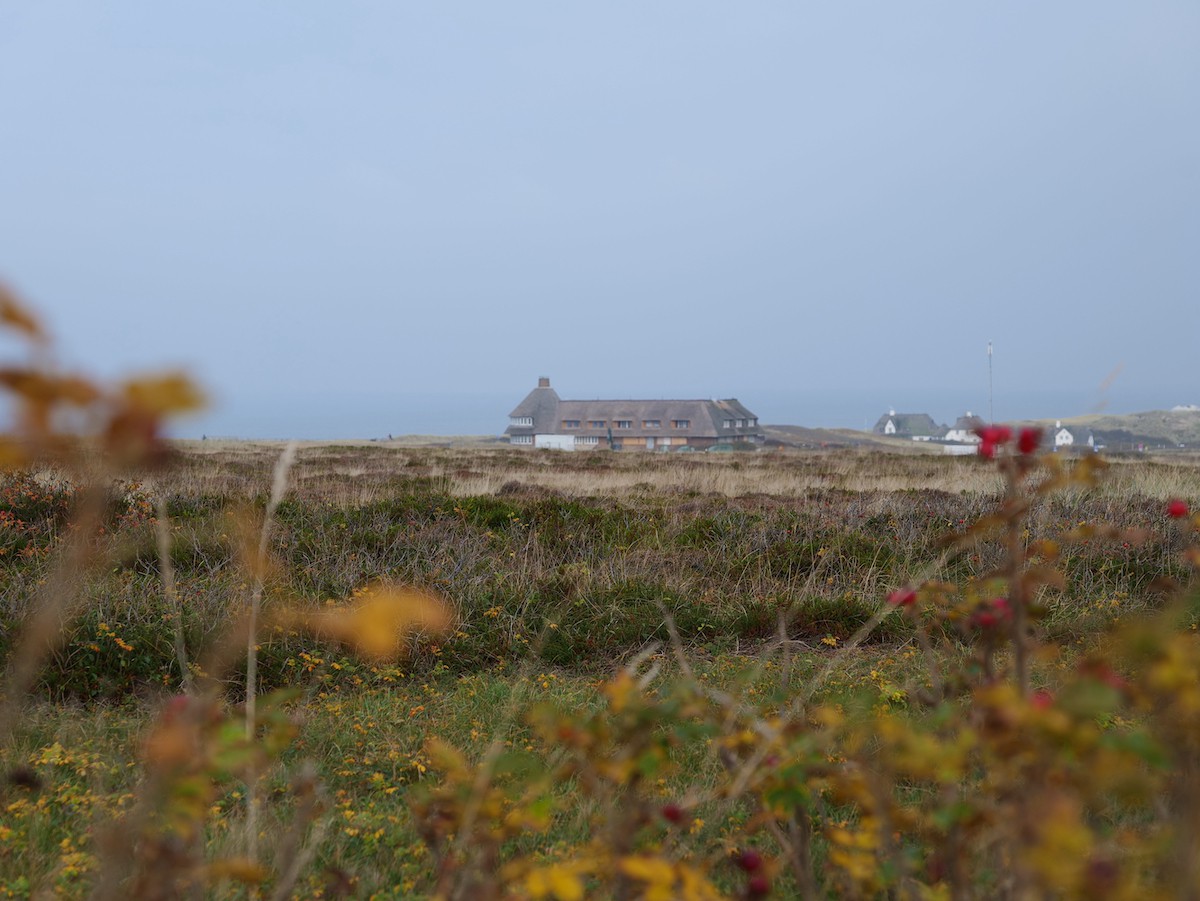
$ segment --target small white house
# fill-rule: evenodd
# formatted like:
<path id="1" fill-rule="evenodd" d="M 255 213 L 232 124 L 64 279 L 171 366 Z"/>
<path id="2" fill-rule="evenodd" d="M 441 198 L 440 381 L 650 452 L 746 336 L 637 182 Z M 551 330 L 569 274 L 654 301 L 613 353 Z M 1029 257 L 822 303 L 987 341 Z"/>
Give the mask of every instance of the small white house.
<path id="1" fill-rule="evenodd" d="M 1061 448 L 1086 447 L 1096 450 L 1095 437 L 1091 430 L 1086 430 L 1082 427 L 1073 427 L 1064 426 L 1060 420 L 1056 420 L 1055 426 L 1051 433 L 1053 447 L 1056 451 Z"/>
<path id="2" fill-rule="evenodd" d="M 948 442 L 957 442 L 975 444 L 980 443 L 981 439 L 978 433 L 978 429 L 982 428 L 985 424 L 981 417 L 975 415 L 968 411 L 965 415 L 958 418 L 954 426 L 947 431 L 944 440 Z"/>
<path id="3" fill-rule="evenodd" d="M 874 433 L 886 436 L 909 437 L 915 440 L 930 440 L 942 437 L 947 429 L 944 425 L 938 425 L 927 413 L 897 413 L 895 409 L 890 409 L 887 413 L 880 417 L 873 429 Z"/>
<path id="4" fill-rule="evenodd" d="M 1063 426 L 1061 420 L 1056 420 L 1055 427 L 1052 433 L 1053 440 L 1053 444 L 1056 450 L 1063 447 L 1072 447 L 1076 441 L 1073 433 L 1070 429 Z"/>

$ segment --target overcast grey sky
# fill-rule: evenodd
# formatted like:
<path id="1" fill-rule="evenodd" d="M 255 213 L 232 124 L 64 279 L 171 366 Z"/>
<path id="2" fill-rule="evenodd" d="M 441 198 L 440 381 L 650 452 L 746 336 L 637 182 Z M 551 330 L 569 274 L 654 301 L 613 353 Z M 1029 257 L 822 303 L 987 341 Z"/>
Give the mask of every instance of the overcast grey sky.
<path id="1" fill-rule="evenodd" d="M 215 409 L 183 431 L 282 437 L 370 436 L 410 432 L 501 432 L 509 409 L 545 374 L 565 397 L 737 396 L 767 422 L 864 426 L 890 406 L 946 419 L 987 406 L 987 341 L 994 341 L 996 418 L 1076 415 L 1103 404 L 1117 412 L 1200 402 L 1200 3 L 1147 0 L 1052 2 L 444 2 L 6 2 L 0 5 L 0 275 L 46 314 L 67 361 L 109 374 L 183 363 L 211 390 Z"/>

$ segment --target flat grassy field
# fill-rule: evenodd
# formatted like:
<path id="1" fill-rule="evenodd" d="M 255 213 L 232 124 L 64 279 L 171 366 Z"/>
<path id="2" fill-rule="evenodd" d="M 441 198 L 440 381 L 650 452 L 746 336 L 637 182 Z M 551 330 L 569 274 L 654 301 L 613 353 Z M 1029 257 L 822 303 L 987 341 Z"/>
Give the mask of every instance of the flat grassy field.
<path id="1" fill-rule="evenodd" d="M 891 723 L 910 717 L 928 730 L 930 760 L 959 739 L 928 718 L 985 707 L 978 668 L 1011 666 L 1011 651 L 987 634 L 986 605 L 1011 549 L 991 534 L 964 540 L 972 524 L 1005 512 L 1005 480 L 990 460 L 848 451 L 702 455 L 520 452 L 509 449 L 315 445 L 299 449 L 265 543 L 269 567 L 252 562 L 280 445 L 198 441 L 180 445 L 169 469 L 114 485 L 79 598 L 29 692 L 0 756 L 6 779 L 0 808 L 0 897 L 520 897 L 972 897 L 1115 896 L 1173 883 L 1179 871 L 1129 863 L 1143 849 L 1120 838 L 1154 805 L 1139 794 L 1126 810 L 1080 808 L 1079 872 L 1008 877 L 997 825 L 974 845 L 975 823 L 936 819 L 967 804 L 946 786 L 978 784 L 981 764 L 950 763 L 952 778 L 889 762 L 848 777 L 827 772 L 829 759 L 879 756 Z M 1200 464 L 1191 459 L 1114 459 L 1099 480 L 1032 497 L 1020 512 L 1023 546 L 1048 549 L 1059 577 L 1030 584 L 1030 688 L 1057 695 L 1127 621 L 1153 620 L 1190 576 L 1188 532 L 1163 514 L 1168 498 L 1200 501 Z M 9 476 L 0 490 L 0 653 L 10 660 L 71 535 L 80 488 L 49 470 Z M 336 633 L 295 627 L 395 583 L 445 599 L 452 622 L 437 635 L 417 630 L 393 659 L 361 655 Z M 223 648 L 260 585 L 263 621 L 257 636 L 258 731 L 237 743 L 247 672 Z M 1072 711 L 1108 747 L 1123 722 L 1138 734 L 1136 702 L 1128 712 Z M 208 763 L 184 779 L 172 729 L 182 722 Z M 212 677 L 222 689 L 204 701 L 182 699 L 181 640 L 192 678 Z M 867 788 L 886 776 L 898 806 L 884 828 Z M 918 585 L 932 612 L 925 620 L 897 597 Z M 1011 800 L 988 796 L 972 813 L 986 820 Z M 821 812 L 789 819 L 779 811 L 820 799 Z M 897 811 L 941 804 L 918 824 Z M 851 729 L 852 711 L 874 718 L 869 732 Z M 1145 763 L 1130 764 L 1129 783 L 1147 779 Z"/>

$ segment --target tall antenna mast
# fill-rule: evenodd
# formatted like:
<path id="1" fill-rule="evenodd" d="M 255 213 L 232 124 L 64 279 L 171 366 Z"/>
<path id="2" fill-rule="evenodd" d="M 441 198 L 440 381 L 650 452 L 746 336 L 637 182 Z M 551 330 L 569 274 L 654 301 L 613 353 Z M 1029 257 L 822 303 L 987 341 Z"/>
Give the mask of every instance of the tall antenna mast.
<path id="1" fill-rule="evenodd" d="M 987 349 L 988 361 L 989 383 L 989 423 L 994 424 L 993 397 L 993 369 L 992 365 L 993 351 L 992 341 L 989 341 Z"/>

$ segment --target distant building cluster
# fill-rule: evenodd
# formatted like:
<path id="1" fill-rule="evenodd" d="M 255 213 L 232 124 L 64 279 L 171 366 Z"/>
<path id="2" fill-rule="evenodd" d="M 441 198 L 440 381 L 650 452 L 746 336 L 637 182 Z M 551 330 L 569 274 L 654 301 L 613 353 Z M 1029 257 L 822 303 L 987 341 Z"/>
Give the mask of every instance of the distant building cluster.
<path id="1" fill-rule="evenodd" d="M 898 413 L 894 410 L 890 410 L 881 416 L 873 428 L 873 432 L 880 435 L 944 444 L 947 453 L 970 453 L 980 442 L 979 430 L 987 424 L 981 417 L 969 411 L 957 418 L 953 426 L 939 425 L 927 413 Z M 1046 444 L 1052 450 L 1082 447 L 1094 450 L 1100 447 L 1092 430 L 1086 428 L 1065 426 L 1060 419 L 1052 429 L 1048 430 Z"/>
<path id="2" fill-rule="evenodd" d="M 594 449 L 666 451 L 757 449 L 766 440 L 756 415 L 736 399 L 688 400 L 563 400 L 551 386 L 549 378 L 544 377 L 510 414 L 505 436 L 511 445 L 572 451 Z"/>

